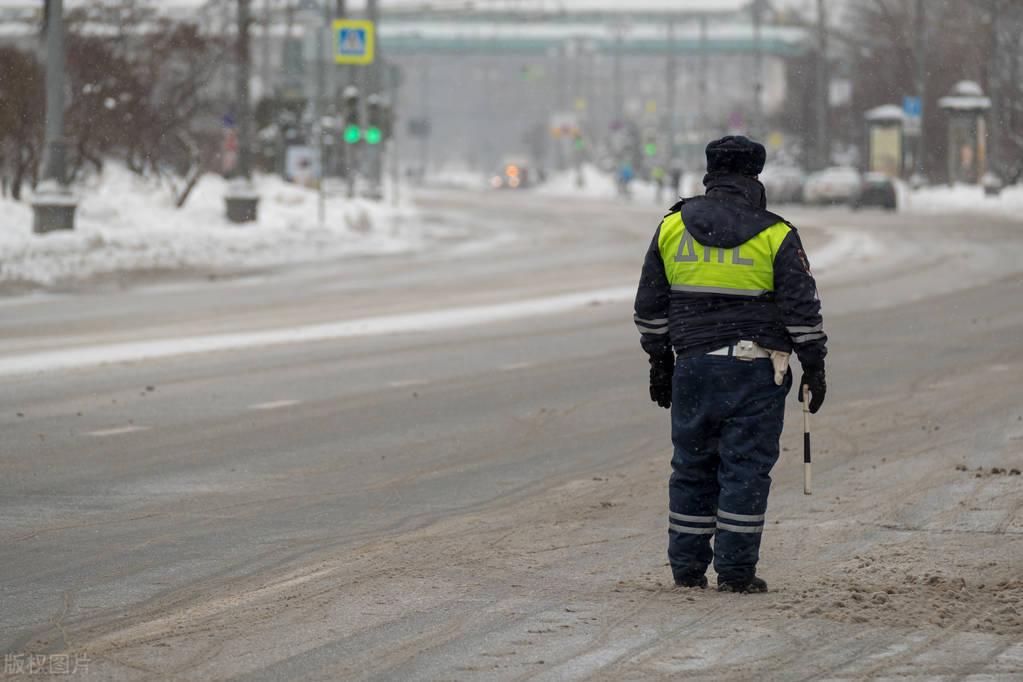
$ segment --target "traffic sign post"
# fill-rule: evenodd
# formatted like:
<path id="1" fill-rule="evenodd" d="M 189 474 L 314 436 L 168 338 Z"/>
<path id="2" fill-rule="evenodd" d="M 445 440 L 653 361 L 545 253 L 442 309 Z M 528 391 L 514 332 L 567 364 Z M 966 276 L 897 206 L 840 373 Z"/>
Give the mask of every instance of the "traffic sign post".
<path id="1" fill-rule="evenodd" d="M 343 19 L 334 21 L 332 25 L 333 31 L 334 61 L 338 64 L 367 65 L 374 63 L 375 51 L 375 23 L 367 20 L 351 20 Z"/>
<path id="2" fill-rule="evenodd" d="M 903 100 L 903 111 L 905 115 L 903 125 L 903 130 L 906 135 L 911 136 L 920 135 L 922 124 L 922 102 L 920 97 L 914 96 L 905 96 Z"/>

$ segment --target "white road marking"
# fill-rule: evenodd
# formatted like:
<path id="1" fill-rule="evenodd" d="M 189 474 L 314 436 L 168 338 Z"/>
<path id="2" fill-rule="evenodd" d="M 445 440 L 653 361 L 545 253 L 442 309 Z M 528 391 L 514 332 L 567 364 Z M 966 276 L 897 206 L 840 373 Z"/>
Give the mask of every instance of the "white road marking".
<path id="1" fill-rule="evenodd" d="M 425 385 L 429 383 L 427 380 L 417 379 L 412 379 L 410 380 L 405 380 L 389 382 L 387 386 L 394 388 L 401 388 L 418 386 Z"/>
<path id="2" fill-rule="evenodd" d="M 143 426 L 138 426 L 133 425 L 127 426 L 100 430 L 89 432 L 85 435 L 96 437 L 101 437 L 118 435 L 149 430 L 151 427 Z"/>
<path id="3" fill-rule="evenodd" d="M 635 295 L 635 287 L 618 287 L 487 305 L 442 309 L 417 313 L 406 313 L 279 329 L 108 344 L 3 357 L 0 361 L 0 376 L 8 376 L 91 367 L 112 363 L 141 361 L 193 354 L 359 337 L 455 329 L 532 317 L 556 315 L 586 309 L 595 304 L 631 302 Z"/>
<path id="4" fill-rule="evenodd" d="M 517 363 L 514 363 L 501 366 L 498 369 L 502 371 L 513 371 L 530 368 L 536 365 L 535 363 L 529 362 L 521 362 Z"/>
<path id="5" fill-rule="evenodd" d="M 277 400 L 279 401 L 274 401 L 256 404 L 248 406 L 248 409 L 257 410 L 270 410 L 283 408 L 299 404 L 302 401 L 294 400 Z"/>

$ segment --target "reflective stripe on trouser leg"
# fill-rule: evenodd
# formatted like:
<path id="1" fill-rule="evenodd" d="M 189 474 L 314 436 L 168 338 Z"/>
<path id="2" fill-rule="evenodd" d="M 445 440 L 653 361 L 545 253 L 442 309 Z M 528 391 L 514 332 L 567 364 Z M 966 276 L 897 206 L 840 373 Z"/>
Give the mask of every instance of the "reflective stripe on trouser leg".
<path id="1" fill-rule="evenodd" d="M 733 407 L 729 416 L 722 421 L 720 439 L 719 493 L 714 554 L 714 561 L 719 580 L 744 581 L 755 576 L 771 481 L 770 472 L 778 458 L 780 439 L 783 423 L 785 397 L 791 386 L 791 373 L 787 374 L 782 386 L 775 386 L 772 367 L 766 363 L 744 363 L 749 369 L 747 380 L 736 386 L 730 397 Z"/>
<path id="2" fill-rule="evenodd" d="M 718 459 L 718 447 L 716 437 L 704 415 L 705 401 L 701 400 L 693 386 L 694 380 L 692 363 L 683 360 L 676 364 L 673 382 L 673 398 L 671 407 L 673 452 L 671 476 L 669 482 L 668 557 L 675 575 L 703 575 L 713 558 L 711 541 L 716 531 L 716 510 L 719 491 L 717 479 Z"/>

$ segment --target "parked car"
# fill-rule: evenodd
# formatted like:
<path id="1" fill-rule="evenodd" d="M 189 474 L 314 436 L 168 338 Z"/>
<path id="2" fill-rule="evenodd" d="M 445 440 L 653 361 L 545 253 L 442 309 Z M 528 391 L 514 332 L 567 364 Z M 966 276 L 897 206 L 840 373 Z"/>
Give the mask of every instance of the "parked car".
<path id="1" fill-rule="evenodd" d="M 803 187 L 806 180 L 806 175 L 803 170 L 795 166 L 768 164 L 760 176 L 761 181 L 765 187 L 769 204 L 782 203 L 797 203 L 803 201 Z"/>
<path id="2" fill-rule="evenodd" d="M 875 206 L 892 211 L 897 209 L 897 196 L 894 182 L 887 175 L 880 173 L 868 173 L 864 175 L 859 194 L 851 203 L 851 208 L 857 209 L 869 206 Z"/>
<path id="3" fill-rule="evenodd" d="M 852 204 L 860 194 L 862 181 L 859 171 L 852 167 L 841 166 L 830 168 L 811 174 L 807 179 L 804 185 L 803 197 L 805 202 L 811 204 Z"/>

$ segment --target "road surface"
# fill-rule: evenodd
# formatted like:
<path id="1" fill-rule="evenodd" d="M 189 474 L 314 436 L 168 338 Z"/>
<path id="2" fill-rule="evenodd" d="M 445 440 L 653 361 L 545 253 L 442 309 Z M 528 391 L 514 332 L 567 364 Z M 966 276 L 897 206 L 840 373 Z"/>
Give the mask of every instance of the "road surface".
<path id="1" fill-rule="evenodd" d="M 74 655 L 80 679 L 322 679 L 496 680 L 515 679 L 1020 679 L 1023 674 L 1023 309 L 1023 226 L 989 219 L 792 210 L 818 274 L 831 346 L 828 402 L 815 420 L 815 495 L 802 495 L 800 417 L 793 395 L 769 508 L 761 571 L 773 590 L 764 596 L 674 589 L 665 559 L 669 420 L 646 396 L 646 366 L 631 319 L 630 293 L 659 213 L 656 207 L 452 190 L 421 195 L 422 219 L 450 223 L 466 236 L 418 254 L 296 266 L 205 280 L 109 280 L 71 291 L 0 299 L 0 642 L 7 674 Z"/>

